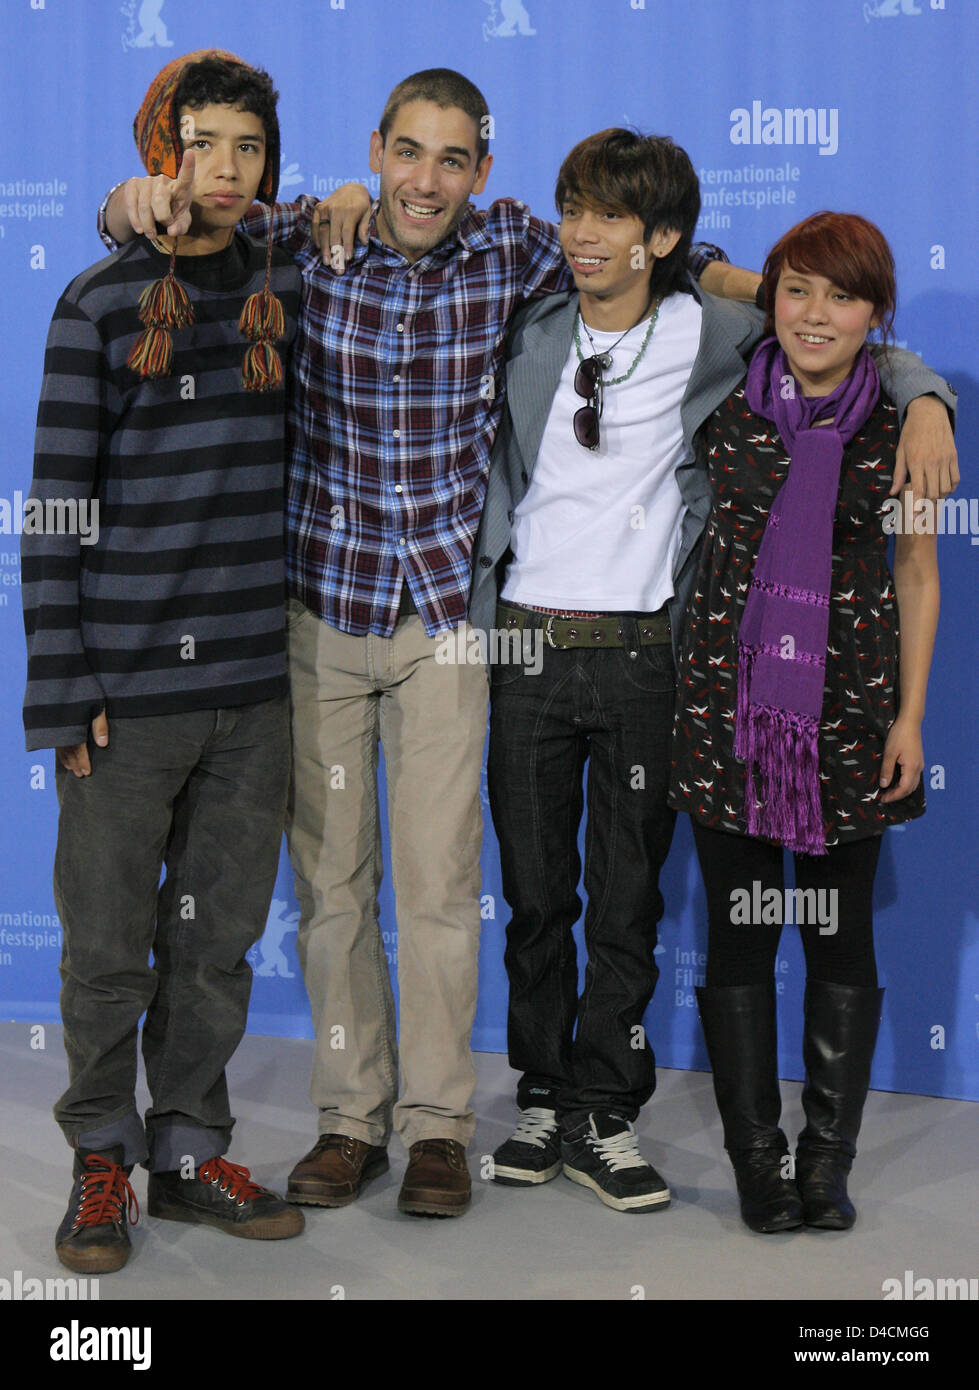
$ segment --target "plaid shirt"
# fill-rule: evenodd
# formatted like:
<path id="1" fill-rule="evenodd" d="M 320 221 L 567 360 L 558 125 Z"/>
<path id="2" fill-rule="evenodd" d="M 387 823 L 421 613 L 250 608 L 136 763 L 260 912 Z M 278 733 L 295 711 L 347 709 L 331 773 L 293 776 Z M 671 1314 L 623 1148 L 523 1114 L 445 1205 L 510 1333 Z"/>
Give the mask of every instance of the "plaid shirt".
<path id="1" fill-rule="evenodd" d="M 375 236 L 376 204 L 367 245 L 358 244 L 343 276 L 323 265 L 309 232 L 316 199 L 309 195 L 275 208 L 275 241 L 293 254 L 303 273 L 303 310 L 293 353 L 287 488 L 287 577 L 290 591 L 328 623 L 348 633 L 392 635 L 404 581 L 430 635 L 465 619 L 470 585 L 471 554 L 485 492 L 489 455 L 502 410 L 503 350 L 508 317 L 523 300 L 573 287 L 554 226 L 531 216 L 523 203 L 502 199 L 483 212 L 469 206 L 454 235 L 413 264 Z M 697 277 L 711 259 L 728 259 L 719 248 L 701 243 L 692 248 L 689 265 Z M 265 239 L 270 210 L 256 203 L 242 222 L 246 232 Z M 117 248 L 106 228 L 106 209 L 114 187 L 99 208 L 99 234 L 111 251 Z"/>
<path id="2" fill-rule="evenodd" d="M 358 244 L 342 276 L 325 266 L 309 233 L 315 197 L 275 208 L 275 241 L 294 254 L 305 284 L 301 327 L 292 365 L 287 486 L 287 578 L 290 592 L 327 622 L 347 633 L 392 635 L 405 582 L 429 635 L 465 619 L 471 578 L 471 553 L 484 498 L 490 452 L 502 410 L 502 353 L 509 315 L 526 298 L 571 284 L 554 229 L 511 200 L 498 201 L 485 213 L 468 208 L 454 234 L 414 263 L 376 237 L 373 219 L 367 246 Z M 266 236 L 269 210 L 257 203 L 245 218 L 244 229 L 256 236 Z"/>
<path id="3" fill-rule="evenodd" d="M 471 579 L 471 555 L 484 498 L 489 459 L 503 404 L 503 350 L 509 315 L 525 299 L 573 286 L 555 230 L 514 200 L 499 200 L 484 212 L 469 206 L 454 235 L 413 263 L 377 238 L 373 216 L 367 246 L 358 244 L 342 276 L 323 264 L 309 231 L 316 199 L 309 196 L 275 208 L 275 241 L 293 254 L 303 274 L 304 294 L 300 333 L 294 348 L 287 489 L 287 575 L 290 592 L 328 623 L 347 633 L 392 635 L 405 582 L 429 635 L 465 620 Z M 254 236 L 267 236 L 269 209 L 256 203 L 243 222 Z M 693 257 L 699 270 L 713 256 L 705 248 Z"/>

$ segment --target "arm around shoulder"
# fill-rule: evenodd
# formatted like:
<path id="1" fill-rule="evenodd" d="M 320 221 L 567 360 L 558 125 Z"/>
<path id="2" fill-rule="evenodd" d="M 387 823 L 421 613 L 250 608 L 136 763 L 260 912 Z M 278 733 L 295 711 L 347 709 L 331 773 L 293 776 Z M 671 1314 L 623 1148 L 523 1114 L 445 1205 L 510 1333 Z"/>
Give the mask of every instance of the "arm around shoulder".
<path id="1" fill-rule="evenodd" d="M 930 368 L 915 354 L 903 349 L 874 347 L 873 352 L 880 374 L 882 387 L 895 403 L 903 426 L 898 445 L 892 496 L 909 482 L 916 496 L 936 498 L 950 494 L 958 484 L 960 475 L 952 430 L 957 404 L 957 395 L 953 387 Z"/>
<path id="2" fill-rule="evenodd" d="M 895 403 L 902 419 L 912 401 L 924 396 L 934 396 L 946 407 L 948 417 L 954 427 L 957 405 L 957 393 L 951 385 L 923 362 L 917 354 L 901 348 L 876 345 L 871 348 L 880 374 L 882 387 Z"/>

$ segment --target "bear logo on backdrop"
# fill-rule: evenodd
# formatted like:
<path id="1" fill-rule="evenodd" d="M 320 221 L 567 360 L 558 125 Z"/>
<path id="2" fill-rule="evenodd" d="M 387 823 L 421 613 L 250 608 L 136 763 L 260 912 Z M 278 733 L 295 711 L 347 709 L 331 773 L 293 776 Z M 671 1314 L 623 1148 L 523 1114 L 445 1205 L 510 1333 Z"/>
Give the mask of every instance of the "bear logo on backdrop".
<path id="1" fill-rule="evenodd" d="M 281 168 L 279 180 L 279 189 L 305 183 L 304 177 L 300 171 L 300 167 L 298 161 L 293 161 L 287 164 L 283 160 L 283 167 Z"/>
<path id="2" fill-rule="evenodd" d="M 246 954 L 256 976 L 266 977 L 295 978 L 295 971 L 290 968 L 290 961 L 282 947 L 286 934 L 297 931 L 299 916 L 298 911 L 286 915 L 285 910 L 289 905 L 286 901 L 277 899 L 272 901 L 264 934 L 259 942 Z"/>
<path id="3" fill-rule="evenodd" d="M 122 38 L 123 49 L 152 47 L 169 48 L 174 46 L 174 41 L 169 37 L 166 25 L 161 15 L 165 0 L 125 0 L 121 7 L 121 13 L 127 18 L 128 23 Z"/>
<path id="4" fill-rule="evenodd" d="M 875 18 L 889 18 L 901 15 L 920 15 L 922 10 L 915 0 L 864 0 L 863 7 L 863 15 L 866 23 Z M 944 1 L 940 7 L 944 8 Z"/>
<path id="5" fill-rule="evenodd" d="M 483 20 L 483 39 L 515 37 L 517 34 L 525 36 L 534 36 L 538 32 L 532 26 L 531 18 L 522 0 L 482 0 L 490 9 L 490 14 Z"/>

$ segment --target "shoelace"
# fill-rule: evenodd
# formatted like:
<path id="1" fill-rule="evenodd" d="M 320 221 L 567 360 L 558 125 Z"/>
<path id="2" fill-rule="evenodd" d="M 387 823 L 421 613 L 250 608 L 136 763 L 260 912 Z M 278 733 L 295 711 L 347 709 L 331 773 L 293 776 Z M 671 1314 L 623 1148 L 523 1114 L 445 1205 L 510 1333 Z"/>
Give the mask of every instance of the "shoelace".
<path id="1" fill-rule="evenodd" d="M 588 1141 L 602 1160 L 607 1163 L 612 1171 L 624 1168 L 641 1167 L 648 1166 L 638 1149 L 638 1138 L 631 1124 L 628 1129 L 609 1138 L 590 1137 Z"/>
<path id="2" fill-rule="evenodd" d="M 119 1222 L 126 1218 L 132 1226 L 138 1223 L 139 1216 L 138 1202 L 124 1168 L 92 1153 L 85 1160 L 88 1171 L 82 1175 L 81 1197 L 73 1228 Z"/>
<path id="3" fill-rule="evenodd" d="M 461 1145 L 456 1141 L 437 1138 L 418 1141 L 411 1146 L 410 1153 L 413 1162 L 425 1154 L 433 1154 L 444 1158 L 450 1167 L 461 1170 L 465 1167 L 464 1153 Z"/>
<path id="4" fill-rule="evenodd" d="M 350 1136 L 333 1133 L 319 1136 L 310 1155 L 318 1155 L 328 1149 L 337 1149 L 347 1153 L 352 1153 L 354 1141 Z"/>
<path id="5" fill-rule="evenodd" d="M 201 1165 L 197 1173 L 200 1180 L 216 1186 L 231 1199 L 237 1201 L 238 1206 L 244 1206 L 246 1202 L 263 1194 L 265 1190 L 250 1178 L 250 1172 L 246 1167 L 232 1163 L 221 1157 L 216 1157 Z"/>
<path id="6" fill-rule="evenodd" d="M 557 1132 L 558 1126 L 554 1110 L 537 1107 L 529 1107 L 522 1112 L 523 1116 L 512 1136 L 512 1140 L 529 1144 L 544 1149 L 546 1141 Z"/>

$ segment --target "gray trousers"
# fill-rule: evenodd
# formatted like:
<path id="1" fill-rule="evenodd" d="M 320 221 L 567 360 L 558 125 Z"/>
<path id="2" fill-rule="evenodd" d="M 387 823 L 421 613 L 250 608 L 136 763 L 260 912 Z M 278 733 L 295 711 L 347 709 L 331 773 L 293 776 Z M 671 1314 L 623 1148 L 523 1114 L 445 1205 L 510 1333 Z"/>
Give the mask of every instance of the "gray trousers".
<path id="1" fill-rule="evenodd" d="M 293 786 L 287 834 L 301 916 L 297 947 L 317 1036 L 310 1096 L 319 1113 L 319 1133 L 339 1133 L 382 1146 L 395 1129 L 407 1147 L 425 1138 L 471 1139 L 475 1123 L 471 1100 L 476 1076 L 469 1044 L 476 1005 L 482 827 L 480 777 L 487 724 L 488 686 L 484 666 L 440 662 L 440 639 L 426 635 L 419 616 L 401 618 L 392 637 L 348 635 L 326 624 L 296 600 L 287 603 L 293 716 Z M 382 867 L 378 764 L 380 747 L 384 753 L 392 870 L 398 925 L 399 1034 L 378 916 L 378 893 Z"/>
<path id="2" fill-rule="evenodd" d="M 233 1125 L 224 1070 L 245 1031 L 252 973 L 244 954 L 262 936 L 277 871 L 289 777 L 288 696 L 255 704 L 161 716 L 110 719 L 108 747 L 89 746 L 93 773 L 80 779 L 56 765 L 60 817 L 53 890 L 63 930 L 61 1006 L 70 1082 L 53 1113 L 69 1141 L 91 1150 L 122 1143 L 126 1165 L 144 1162 L 153 1171 L 174 1170 L 188 1157 L 198 1164 L 227 1151 Z M 143 1013 L 142 1051 L 152 1104 L 144 1126 L 135 1107 L 138 1024 Z"/>

